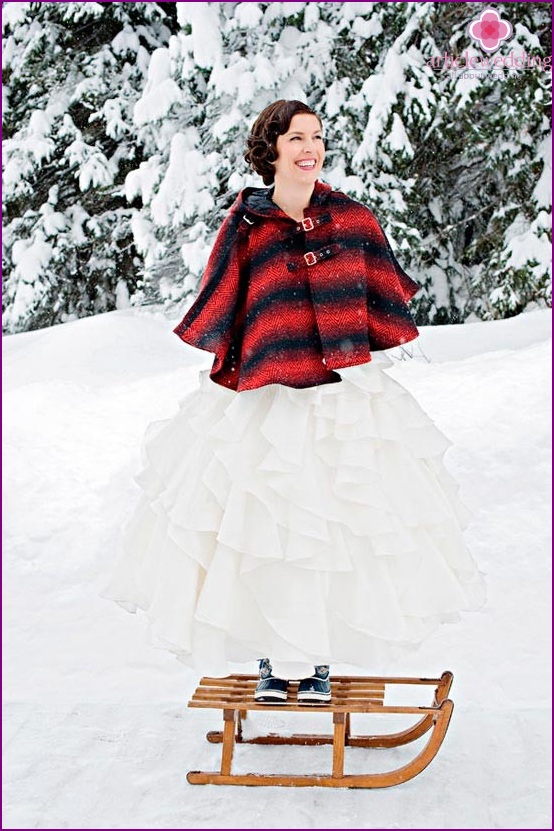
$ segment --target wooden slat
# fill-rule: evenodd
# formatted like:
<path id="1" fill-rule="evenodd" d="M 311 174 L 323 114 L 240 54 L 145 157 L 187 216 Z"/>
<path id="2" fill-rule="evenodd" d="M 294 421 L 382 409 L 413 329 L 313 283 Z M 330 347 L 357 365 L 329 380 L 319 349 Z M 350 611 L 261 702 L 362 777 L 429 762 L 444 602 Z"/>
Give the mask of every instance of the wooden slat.
<path id="1" fill-rule="evenodd" d="M 331 681 L 331 688 L 338 691 L 353 691 L 362 692 L 366 691 L 373 692 L 384 692 L 386 686 L 382 684 L 371 684 L 367 683 L 359 684 L 347 684 L 343 682 L 337 682 Z M 256 681 L 247 685 L 239 684 L 227 684 L 223 685 L 209 684 L 202 684 L 196 689 L 201 689 L 207 691 L 213 690 L 230 691 L 234 691 L 242 693 L 246 693 L 255 689 L 257 685 Z M 292 689 L 298 686 L 298 682 L 290 681 L 288 686 Z"/>
<path id="2" fill-rule="evenodd" d="M 250 711 L 304 711 L 311 710 L 321 712 L 335 712 L 368 713 L 372 712 L 422 715 L 437 713 L 437 707 L 395 706 L 390 706 L 361 701 L 331 704 L 301 704 L 285 702 L 281 704 L 259 704 L 254 701 L 229 702 L 228 700 L 208 699 L 193 699 L 188 702 L 188 707 L 201 707 L 221 709 L 226 709 L 232 706 L 237 709 L 246 709 Z"/>
<path id="3" fill-rule="evenodd" d="M 191 701 L 197 702 L 200 707 L 200 702 L 205 702 L 205 706 L 211 706 L 213 702 L 223 702 L 227 707 L 241 708 L 247 710 L 251 708 L 252 704 L 257 704 L 253 696 L 236 695 L 227 693 L 222 694 L 215 692 L 211 694 L 205 694 L 200 691 L 193 694 Z M 383 708 L 383 696 L 366 694 L 361 696 L 349 695 L 337 695 L 333 694 L 330 702 L 333 707 L 350 704 L 353 706 L 367 706 Z M 289 707 L 296 703 L 296 697 L 293 696 L 278 706 L 280 707 Z M 305 704 L 299 704 L 303 708 L 309 706 Z M 262 706 L 268 706 L 264 704 Z"/>
<path id="4" fill-rule="evenodd" d="M 257 686 L 259 679 L 255 678 L 247 682 L 238 680 L 234 680 L 230 679 L 202 679 L 199 686 L 205 689 L 234 689 L 242 691 L 253 689 Z M 335 688 L 346 689 L 377 690 L 384 690 L 385 684 L 381 682 L 364 680 L 358 681 L 349 680 L 349 681 L 331 678 L 331 686 Z M 298 686 L 299 680 L 292 680 L 288 682 L 292 686 Z"/>
<path id="5" fill-rule="evenodd" d="M 437 711 L 438 706 L 450 687 L 452 674 L 446 671 L 439 679 L 395 677 L 345 676 L 334 676 L 331 681 L 332 701 L 324 704 L 297 703 L 295 689 L 299 682 L 295 681 L 289 683 L 289 697 L 286 702 L 273 704 L 257 703 L 252 695 L 259 680 L 258 676 L 237 674 L 223 678 L 203 677 L 189 702 L 189 706 L 240 710 L 244 715 L 249 711 L 287 710 L 304 711 L 311 709 L 323 712 L 354 713 L 369 713 L 373 712 L 401 714 L 431 715 Z M 425 685 L 433 684 L 441 694 L 428 706 L 385 705 L 385 689 L 388 684 Z"/>
<path id="6" fill-rule="evenodd" d="M 405 745 L 423 736 L 433 725 L 433 716 L 427 716 L 419 722 L 407 730 L 391 734 L 379 734 L 362 736 L 354 735 L 345 735 L 345 745 L 349 747 L 372 748 L 390 748 Z M 243 744 L 317 746 L 326 745 L 332 745 L 334 741 L 334 735 L 326 734 L 297 734 L 283 735 L 268 733 L 267 735 L 255 736 L 247 738 L 236 736 L 237 743 Z M 223 739 L 223 731 L 210 731 L 207 735 L 208 741 L 213 744 L 220 744 Z M 345 721 L 350 714 L 345 713 Z"/>
<path id="7" fill-rule="evenodd" d="M 436 685 L 440 683 L 443 678 L 429 678 L 423 677 L 419 678 L 399 676 L 390 677 L 382 676 L 341 676 L 333 675 L 331 681 L 342 681 L 350 683 L 353 682 L 357 683 L 361 681 L 385 684 L 427 685 Z M 237 674 L 233 674 L 229 676 L 221 678 L 206 676 L 201 679 L 200 684 L 213 682 L 224 685 L 235 681 L 244 682 L 253 681 L 257 683 L 259 679 L 257 675 Z"/>
<path id="8" fill-rule="evenodd" d="M 230 688 L 226 689 L 208 688 L 198 688 L 192 696 L 205 699 L 218 698 L 227 698 L 231 700 L 239 702 L 243 700 L 247 701 L 253 699 L 253 691 L 249 690 L 245 691 L 241 691 Z M 361 691 L 351 691 L 331 688 L 333 700 L 364 700 L 369 699 L 379 701 L 384 700 L 384 691 L 377 690 Z M 295 691 L 291 690 L 291 695 L 295 696 Z"/>

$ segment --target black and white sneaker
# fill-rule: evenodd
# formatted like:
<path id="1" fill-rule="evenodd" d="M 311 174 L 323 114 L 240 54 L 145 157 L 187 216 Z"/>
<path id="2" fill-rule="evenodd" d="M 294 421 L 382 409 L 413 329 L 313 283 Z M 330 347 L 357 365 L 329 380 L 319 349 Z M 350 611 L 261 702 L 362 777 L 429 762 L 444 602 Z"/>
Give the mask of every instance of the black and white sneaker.
<path id="1" fill-rule="evenodd" d="M 315 666 L 313 676 L 301 680 L 299 684 L 297 696 L 298 702 L 312 704 L 323 703 L 327 703 L 331 700 L 330 669 L 328 665 Z"/>
<path id="2" fill-rule="evenodd" d="M 254 693 L 254 697 L 257 702 L 270 704 L 279 703 L 285 703 L 287 699 L 288 685 L 288 681 L 283 679 L 275 678 L 272 674 L 272 667 L 269 659 L 260 659 L 259 670 L 260 681 L 258 683 Z"/>

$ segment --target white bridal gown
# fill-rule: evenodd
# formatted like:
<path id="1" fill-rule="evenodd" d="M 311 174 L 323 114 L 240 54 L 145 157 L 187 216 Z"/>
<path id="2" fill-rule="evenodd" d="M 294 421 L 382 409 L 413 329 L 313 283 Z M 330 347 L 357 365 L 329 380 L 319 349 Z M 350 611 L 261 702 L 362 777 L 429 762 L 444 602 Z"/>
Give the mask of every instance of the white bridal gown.
<path id="1" fill-rule="evenodd" d="M 457 496 L 458 487 L 442 462 L 450 443 L 408 391 L 386 373 L 391 358 L 379 352 L 370 363 L 341 370 L 342 382 L 301 389 L 274 384 L 238 393 L 212 382 L 207 369 L 199 372 L 200 385 L 181 400 L 175 417 L 148 426 L 143 447 L 143 467 L 136 479 L 143 492 L 126 525 L 115 567 L 103 594 L 133 612 L 140 608 L 149 616 L 155 643 L 168 649 L 202 674 L 225 675 L 240 662 L 250 662 L 242 671 L 253 672 L 257 658 L 271 657 L 275 673 L 292 678 L 310 674 L 314 664 L 348 663 L 369 673 L 402 650 L 417 647 L 440 623 L 459 619 L 459 611 L 480 609 L 485 597 L 484 581 L 461 534 L 468 517 Z"/>

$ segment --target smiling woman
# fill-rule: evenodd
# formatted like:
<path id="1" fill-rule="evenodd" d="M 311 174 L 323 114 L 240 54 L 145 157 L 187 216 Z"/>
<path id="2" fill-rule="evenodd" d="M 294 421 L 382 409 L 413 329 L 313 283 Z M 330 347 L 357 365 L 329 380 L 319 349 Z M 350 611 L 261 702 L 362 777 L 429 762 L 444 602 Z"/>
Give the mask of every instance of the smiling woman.
<path id="1" fill-rule="evenodd" d="M 273 184 L 275 180 L 276 168 L 279 164 L 278 158 L 285 144 L 289 143 L 297 145 L 304 136 L 304 129 L 312 139 L 323 135 L 323 126 L 319 117 L 307 104 L 297 101 L 278 100 L 266 108 L 255 121 L 248 136 L 245 160 L 262 178 L 266 185 Z"/>
<path id="2" fill-rule="evenodd" d="M 325 151 L 319 119 L 314 115 L 306 113 L 297 113 L 292 117 L 288 132 L 278 136 L 276 142 L 277 158 L 274 163 L 275 186 L 272 199 L 287 214 L 300 221 L 304 218 L 302 213 L 306 207 L 306 189 L 314 184 L 321 171 L 325 156 Z"/>
<path id="3" fill-rule="evenodd" d="M 264 110 L 253 125 L 247 144 L 248 148 L 245 158 L 262 177 L 265 184 L 274 183 L 272 199 L 286 214 L 301 222 L 310 200 L 311 193 L 323 166 L 325 155 L 322 124 L 318 115 L 302 102 L 278 100 Z"/>
<path id="4" fill-rule="evenodd" d="M 280 99 L 265 109 L 251 128 L 245 158 L 269 187 L 242 189 L 218 233 L 195 301 L 174 331 L 184 342 L 215 354 L 212 369 L 201 371 L 199 388 L 183 398 L 176 418 L 149 427 L 143 452 L 147 463 L 138 480 L 145 492 L 125 530 L 123 549 L 107 595 L 132 611 L 139 607 L 147 612 L 161 643 L 204 674 L 228 674 L 233 663 L 260 659 L 260 679 L 254 698 L 262 703 L 286 701 L 289 679 L 302 679 L 297 693 L 300 702 L 324 702 L 330 699 L 329 663 L 336 660 L 372 671 L 429 636 L 439 624 L 483 603 L 484 582 L 461 536 L 465 513 L 441 458 L 449 443 L 414 398 L 385 372 L 391 361 L 379 352 L 414 339 L 419 334 L 407 305 L 419 287 L 400 266 L 373 211 L 318 179 L 325 159 L 321 120 L 305 103 Z"/>

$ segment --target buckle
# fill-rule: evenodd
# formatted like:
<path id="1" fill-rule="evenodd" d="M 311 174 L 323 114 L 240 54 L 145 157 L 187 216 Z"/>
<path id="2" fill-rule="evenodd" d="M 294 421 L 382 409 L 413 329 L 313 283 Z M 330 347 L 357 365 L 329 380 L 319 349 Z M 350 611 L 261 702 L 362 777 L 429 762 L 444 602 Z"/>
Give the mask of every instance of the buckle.
<path id="1" fill-rule="evenodd" d="M 244 214 L 242 218 L 248 225 L 253 225 L 255 224 L 253 220 L 248 217 L 248 215 Z"/>
<path id="2" fill-rule="evenodd" d="M 313 229 L 315 227 L 312 218 L 306 218 L 301 221 L 301 223 L 302 227 L 304 231 L 309 231 Z"/>
<path id="3" fill-rule="evenodd" d="M 306 263 L 309 266 L 314 264 L 317 262 L 317 258 L 315 254 L 316 253 L 309 251 L 311 252 L 308 252 L 303 255 Z"/>

